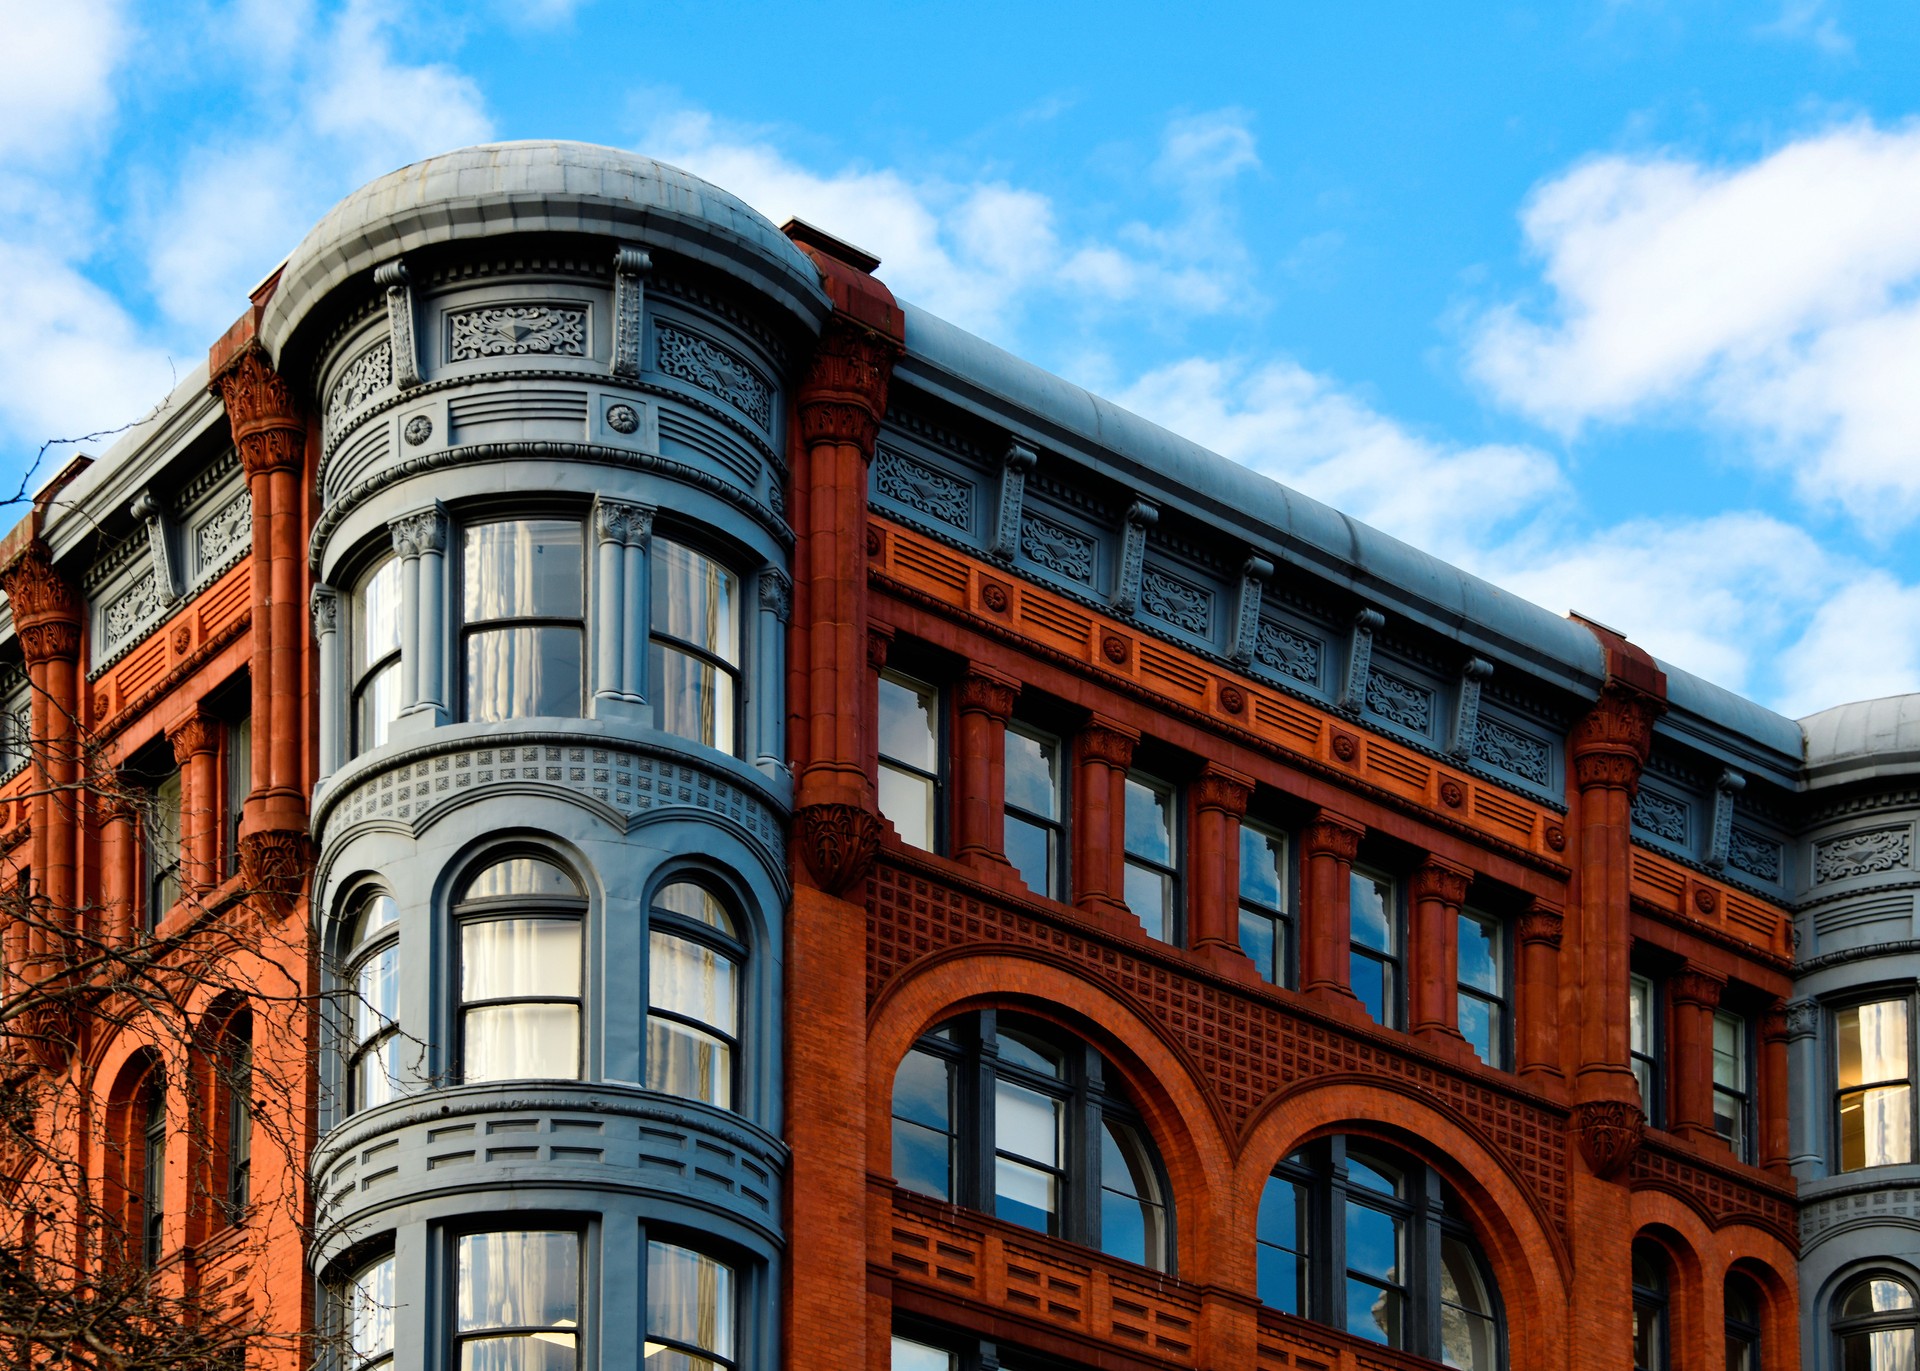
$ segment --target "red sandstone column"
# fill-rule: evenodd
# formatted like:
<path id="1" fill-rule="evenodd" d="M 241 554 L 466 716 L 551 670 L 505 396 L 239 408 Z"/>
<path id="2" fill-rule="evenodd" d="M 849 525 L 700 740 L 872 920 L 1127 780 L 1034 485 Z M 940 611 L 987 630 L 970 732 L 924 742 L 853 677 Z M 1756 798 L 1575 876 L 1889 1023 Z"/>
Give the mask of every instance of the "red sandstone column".
<path id="1" fill-rule="evenodd" d="M 1761 1165 L 1781 1177 L 1790 1173 L 1789 1118 L 1790 1114 L 1788 1028 L 1785 1004 L 1775 999 L 1762 1016 L 1760 1032 L 1761 1052 L 1757 1107 Z"/>
<path id="2" fill-rule="evenodd" d="M 1714 1136 L 1712 1109 L 1713 1017 L 1721 1001 L 1724 980 L 1691 966 L 1669 981 L 1673 1043 L 1671 1078 L 1672 1132 L 1697 1141 Z"/>
<path id="3" fill-rule="evenodd" d="M 1080 730 L 1076 738 L 1075 787 L 1073 821 L 1073 874 L 1075 903 L 1085 909 L 1124 913 L 1124 869 L 1125 779 L 1139 735 L 1134 730 L 1097 715 Z"/>
<path id="4" fill-rule="evenodd" d="M 103 932 L 108 945 L 116 949 L 132 944 L 134 912 L 136 906 L 135 889 L 136 832 L 134 807 L 125 797 L 110 794 L 102 802 L 100 812 L 100 871 Z"/>
<path id="5" fill-rule="evenodd" d="M 1411 922 L 1408 955 L 1410 1021 L 1414 1034 L 1430 1041 L 1463 1041 L 1458 1028 L 1458 917 L 1474 872 L 1436 857 L 1428 856 L 1410 880 Z"/>
<path id="6" fill-rule="evenodd" d="M 1516 1067 L 1521 1077 L 1537 1087 L 1549 1081 L 1562 1081 L 1558 1035 L 1560 1013 L 1559 964 L 1564 918 L 1559 908 L 1537 899 L 1519 921 L 1517 931 L 1519 957 L 1517 995 Z"/>
<path id="7" fill-rule="evenodd" d="M 218 883 L 215 847 L 217 839 L 219 798 L 217 764 L 221 727 L 215 720 L 196 712 L 175 725 L 167 734 L 182 775 L 181 836 L 181 873 L 183 889 L 199 893 Z"/>
<path id="8" fill-rule="evenodd" d="M 1188 928 L 1190 948 L 1215 955 L 1241 955 L 1238 939 L 1238 912 L 1240 823 L 1250 802 L 1254 783 L 1250 778 L 1210 762 L 1190 789 L 1194 815 L 1187 867 L 1192 873 Z"/>
<path id="9" fill-rule="evenodd" d="M 956 790 L 951 802 L 955 821 L 955 856 L 977 867 L 1007 867 L 1004 849 L 1005 762 L 1006 730 L 1021 685 L 1012 678 L 980 666 L 972 666 L 955 691 L 958 715 L 958 743 L 954 766 Z"/>
<path id="10" fill-rule="evenodd" d="M 1302 832 L 1302 854 L 1305 865 L 1301 919 L 1301 987 L 1310 994 L 1354 999 L 1349 980 L 1351 867 L 1366 829 L 1353 821 L 1324 810 Z"/>

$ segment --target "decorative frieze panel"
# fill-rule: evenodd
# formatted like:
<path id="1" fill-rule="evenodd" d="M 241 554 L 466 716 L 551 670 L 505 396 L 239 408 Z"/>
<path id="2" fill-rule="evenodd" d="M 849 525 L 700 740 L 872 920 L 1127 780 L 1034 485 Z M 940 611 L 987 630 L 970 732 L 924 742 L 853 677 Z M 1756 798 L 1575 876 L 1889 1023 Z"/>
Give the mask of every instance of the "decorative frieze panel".
<path id="1" fill-rule="evenodd" d="M 1904 1233 L 1920 1226 L 1920 1187 L 1905 1186 L 1897 1188 L 1868 1188 L 1826 1198 L 1806 1200 L 1799 1215 L 1800 1231 L 1807 1250 L 1846 1230 L 1863 1227 L 1897 1226 Z"/>
<path id="2" fill-rule="evenodd" d="M 1259 628 L 1254 651 L 1255 660 L 1275 672 L 1317 690 L 1322 688 L 1323 645 L 1317 640 L 1270 620 L 1263 620 Z"/>
<path id="3" fill-rule="evenodd" d="M 1143 571 L 1140 593 L 1140 607 L 1148 615 L 1181 630 L 1203 638 L 1212 637 L 1213 597 L 1211 592 L 1174 575 L 1157 566 L 1147 565 Z"/>
<path id="4" fill-rule="evenodd" d="M 970 483 L 941 471 L 891 448 L 880 446 L 876 450 L 873 466 L 874 487 L 878 494 L 965 535 L 973 532 L 974 488 Z"/>
<path id="5" fill-rule="evenodd" d="M 1642 784 L 1634 798 L 1631 809 L 1632 826 L 1682 848 L 1688 844 L 1689 820 L 1688 806 L 1683 802 Z"/>
<path id="6" fill-rule="evenodd" d="M 1903 825 L 1851 833 L 1817 843 L 1814 849 L 1813 880 L 1817 884 L 1910 867 L 1911 828 Z"/>
<path id="7" fill-rule="evenodd" d="M 1482 713 L 1477 723 L 1473 756 L 1487 765 L 1544 788 L 1551 785 L 1551 750 L 1546 742 Z"/>
<path id="8" fill-rule="evenodd" d="M 325 440 L 329 449 L 348 427 L 352 418 L 377 394 L 392 385 L 392 353 L 390 340 L 382 339 L 350 363 L 333 384 L 325 405 Z"/>
<path id="9" fill-rule="evenodd" d="M 139 575 L 132 586 L 107 603 L 103 616 L 106 651 L 112 652 L 132 641 L 150 620 L 157 618 L 162 608 L 157 576 L 151 569 Z"/>
<path id="10" fill-rule="evenodd" d="M 1030 509 L 1023 517 L 1021 529 L 1021 553 L 1035 564 L 1061 577 L 1090 586 L 1094 583 L 1095 540 Z"/>
<path id="11" fill-rule="evenodd" d="M 1409 731 L 1424 735 L 1431 733 L 1433 708 L 1433 692 L 1377 667 L 1368 672 L 1366 690 L 1366 705 L 1369 711 Z"/>
<path id="12" fill-rule="evenodd" d="M 753 366 L 731 350 L 664 321 L 656 326 L 656 368 L 660 373 L 679 379 L 717 396 L 745 414 L 764 431 L 771 431 L 773 388 L 771 383 Z"/>
<path id="13" fill-rule="evenodd" d="M 218 509 L 193 531 L 194 562 L 193 573 L 196 579 L 221 569 L 251 545 L 251 503 L 249 494 L 244 489 Z"/>
<path id="14" fill-rule="evenodd" d="M 587 309 L 556 305 L 499 305 L 455 311 L 449 315 L 448 359 L 457 362 L 507 356 L 541 355 L 559 357 L 585 357 Z"/>
<path id="15" fill-rule="evenodd" d="M 1783 1240 L 1790 1248 L 1795 1246 L 1796 1206 L 1790 1195 L 1766 1192 L 1745 1177 L 1737 1177 L 1694 1163 L 1648 1142 L 1633 1154 L 1630 1173 L 1633 1186 L 1655 1185 L 1690 1196 L 1707 1214 L 1715 1228 L 1737 1221 L 1754 1222 Z"/>
<path id="16" fill-rule="evenodd" d="M 1779 842 L 1736 824 L 1731 829 L 1727 863 L 1730 868 L 1765 882 L 1777 884 L 1783 880 L 1784 866 L 1783 847 Z"/>

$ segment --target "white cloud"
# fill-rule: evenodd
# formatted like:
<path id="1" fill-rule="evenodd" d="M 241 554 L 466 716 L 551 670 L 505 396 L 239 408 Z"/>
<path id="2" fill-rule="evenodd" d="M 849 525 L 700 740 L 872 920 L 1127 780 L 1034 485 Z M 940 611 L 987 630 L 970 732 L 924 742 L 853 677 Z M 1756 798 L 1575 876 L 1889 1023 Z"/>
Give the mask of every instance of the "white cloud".
<path id="1" fill-rule="evenodd" d="M 1854 51 L 1854 44 L 1830 12 L 1827 0 L 1785 0 L 1778 17 L 1756 30 L 1761 35 L 1808 43 L 1831 57 L 1850 57 Z"/>
<path id="2" fill-rule="evenodd" d="M 1550 307 L 1536 314 L 1510 302 L 1486 312 L 1475 327 L 1470 364 L 1507 405 L 1558 428 L 1676 413 L 1737 435 L 1754 460 L 1790 470 L 1804 497 L 1837 503 L 1879 533 L 1920 515 L 1920 390 L 1900 362 L 1920 336 L 1920 123 L 1887 130 L 1855 124 L 1798 140 L 1751 164 L 1728 170 L 1670 157 L 1597 159 L 1540 188 L 1522 215 L 1528 241 L 1541 258 Z"/>
<path id="3" fill-rule="evenodd" d="M 1834 593 L 1818 607 L 1806 629 L 1781 662 L 1779 709 L 1797 717 L 1842 703 L 1920 690 L 1920 587 L 1904 585 L 1883 571 L 1868 571 Z"/>
<path id="4" fill-rule="evenodd" d="M 98 131 L 114 116 L 116 103 L 110 81 L 133 35 L 120 0 L 63 0 L 59 3 L 9 3 L 0 10 L 0 29 L 6 36 L 0 47 L 0 155 L 15 164 L 43 164 L 68 154 L 75 139 Z"/>

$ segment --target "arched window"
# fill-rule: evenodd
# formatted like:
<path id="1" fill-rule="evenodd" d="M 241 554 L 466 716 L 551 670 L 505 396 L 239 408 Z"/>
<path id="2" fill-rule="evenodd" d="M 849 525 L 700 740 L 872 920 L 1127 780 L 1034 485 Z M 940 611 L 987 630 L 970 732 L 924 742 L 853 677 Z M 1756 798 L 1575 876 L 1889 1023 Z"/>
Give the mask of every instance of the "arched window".
<path id="1" fill-rule="evenodd" d="M 402 703 L 400 691 L 402 639 L 401 596 L 401 560 L 389 556 L 362 579 L 355 595 L 352 643 L 352 729 L 351 750 L 354 755 L 385 743 L 392 723 L 399 715 Z"/>
<path id="2" fill-rule="evenodd" d="M 459 1043 L 462 1079 L 471 1082 L 523 1079 L 579 1079 L 582 1067 L 581 1014 L 583 891 L 572 875 L 549 860 L 526 854 L 494 861 L 467 880 L 453 906 L 460 957 Z"/>
<path id="3" fill-rule="evenodd" d="M 1913 1288 L 1903 1280 L 1882 1274 L 1861 1278 L 1845 1288 L 1836 1304 L 1832 1327 L 1838 1342 L 1840 1371 L 1913 1371 L 1916 1353 L 1916 1326 L 1920 1324 Z"/>
<path id="4" fill-rule="evenodd" d="M 1763 1298 L 1757 1284 L 1748 1276 L 1735 1271 L 1729 1274 L 1725 1282 L 1724 1303 L 1727 1371 L 1761 1371 L 1760 1345 Z"/>
<path id="5" fill-rule="evenodd" d="M 130 1208 L 137 1219 L 142 1264 L 150 1269 L 157 1266 L 161 1257 L 164 1230 L 167 1118 L 164 1081 L 157 1063 L 149 1068 L 136 1097 L 136 1113 L 139 1146 L 138 1191 Z"/>
<path id="6" fill-rule="evenodd" d="M 251 1148 L 253 1128 L 253 1022 L 251 1012 L 243 1009 L 233 1014 L 222 1027 L 214 1055 L 214 1125 L 222 1131 L 220 1142 L 220 1172 L 215 1179 L 221 1190 L 217 1212 L 231 1225 L 243 1222 L 251 1197 Z"/>
<path id="7" fill-rule="evenodd" d="M 653 1090 L 733 1108 L 739 1033 L 741 968 L 745 952 L 733 919 L 723 902 L 705 886 L 684 879 L 664 885 L 654 897 L 649 924 L 649 1003 L 647 1045 L 647 1086 Z"/>
<path id="8" fill-rule="evenodd" d="M 386 1103 L 402 1093 L 397 1059 L 399 974 L 398 905 L 390 895 L 371 889 L 361 896 L 345 942 L 347 965 L 345 983 L 351 998 L 342 1015 L 348 1025 L 346 1061 L 346 1113 L 350 1114 Z"/>
<path id="9" fill-rule="evenodd" d="M 1282 1163 L 1268 1181 L 1257 1218 L 1258 1287 L 1262 1301 L 1273 1308 L 1341 1328 L 1351 1334 L 1474 1371 L 1495 1371 L 1502 1361 L 1502 1324 L 1495 1286 L 1476 1245 L 1457 1195 L 1432 1169 L 1416 1159 L 1371 1141 L 1337 1136 L 1315 1141 Z"/>
<path id="10" fill-rule="evenodd" d="M 1160 1270 L 1172 1264 L 1171 1212 L 1163 1170 L 1116 1075 L 1095 1048 L 1055 1028 L 1016 1014 L 990 1010 L 949 1021 L 923 1037 L 905 1057 L 896 1076 L 893 1103 L 893 1165 L 900 1184 Z"/>
<path id="11" fill-rule="evenodd" d="M 1632 1246 L 1633 1341 L 1635 1371 L 1667 1371 L 1669 1364 L 1669 1260 L 1657 1243 L 1639 1238 Z"/>
<path id="12" fill-rule="evenodd" d="M 679 543 L 655 536 L 651 544 L 651 682 L 656 705 L 656 724 L 661 730 L 730 753 L 736 752 L 736 682 L 740 666 L 740 577 L 715 560 Z"/>
<path id="13" fill-rule="evenodd" d="M 389 1254 L 362 1265 L 352 1274 L 342 1294 L 345 1371 L 366 1371 L 392 1366 L 395 1345 L 396 1265 L 394 1256 Z"/>

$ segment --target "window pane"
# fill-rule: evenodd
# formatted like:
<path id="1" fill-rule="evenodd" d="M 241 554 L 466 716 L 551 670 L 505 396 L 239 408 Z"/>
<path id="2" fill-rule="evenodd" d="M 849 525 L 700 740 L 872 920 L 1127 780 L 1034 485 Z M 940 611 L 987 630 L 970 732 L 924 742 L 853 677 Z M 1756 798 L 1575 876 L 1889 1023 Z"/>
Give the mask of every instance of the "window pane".
<path id="1" fill-rule="evenodd" d="M 494 629 L 470 634 L 467 639 L 466 717 L 471 721 L 490 722 L 519 717 L 579 717 L 582 709 L 582 634 L 578 628 L 547 625 Z"/>
<path id="2" fill-rule="evenodd" d="M 470 624 L 494 618 L 526 617 L 579 618 L 582 612 L 583 542 L 581 525 L 577 521 L 523 520 L 474 525 L 466 530 L 463 586 L 465 621 Z"/>
<path id="3" fill-rule="evenodd" d="M 462 925 L 462 998 L 468 1002 L 511 997 L 576 997 L 580 986 L 580 925 L 577 919 L 490 919 L 469 921 Z"/>
<path id="4" fill-rule="evenodd" d="M 733 921 L 724 903 L 705 887 L 689 881 L 677 881 L 662 887 L 654 896 L 654 906 L 657 910 L 701 923 L 727 934 L 737 936 Z"/>
<path id="5" fill-rule="evenodd" d="M 651 1007 L 695 1019 L 730 1037 L 738 1035 L 737 987 L 738 969 L 733 961 L 717 951 L 669 933 L 655 932 L 649 937 Z"/>
<path id="6" fill-rule="evenodd" d="M 1355 1336 L 1397 1347 L 1402 1345 L 1403 1331 L 1404 1296 L 1400 1291 L 1387 1290 L 1375 1285 L 1349 1277 L 1347 1281 L 1347 1332 Z"/>
<path id="7" fill-rule="evenodd" d="M 887 674 L 880 679 L 878 693 L 878 749 L 881 756 L 928 773 L 938 768 L 938 691 L 932 687 Z"/>
<path id="8" fill-rule="evenodd" d="M 670 1244 L 650 1240 L 647 1255 L 647 1301 L 648 1367 L 653 1367 L 654 1339 L 663 1339 L 731 1360 L 734 1354 L 735 1306 L 732 1269 L 710 1257 Z"/>
<path id="9" fill-rule="evenodd" d="M 1044 1039 L 1034 1034 L 1002 1024 L 997 1035 L 996 1046 L 1001 1060 L 1059 1079 L 1065 1079 L 1065 1055 Z"/>
<path id="10" fill-rule="evenodd" d="M 1835 1017 L 1838 1052 L 1839 1083 L 1842 1089 L 1864 1084 L 1904 1079 L 1908 1077 L 1908 1004 L 1904 999 L 1853 1006 L 1837 1012 Z"/>
<path id="11" fill-rule="evenodd" d="M 1915 1333 L 1911 1327 L 1850 1334 L 1841 1339 L 1841 1371 L 1913 1371 L 1915 1364 Z"/>
<path id="12" fill-rule="evenodd" d="M 492 863 L 469 879 L 459 898 L 465 900 L 514 896 L 559 897 L 579 897 L 580 887 L 571 875 L 557 865 L 537 857 L 521 856 Z"/>
<path id="13" fill-rule="evenodd" d="M 654 633 L 663 633 L 692 644 L 730 664 L 738 666 L 739 579 L 732 572 L 713 560 L 669 540 L 655 538 L 652 543 L 652 621 Z"/>
<path id="14" fill-rule="evenodd" d="M 469 1339 L 461 1343 L 460 1371 L 572 1371 L 576 1364 L 574 1333 L 554 1331 L 530 1335 Z"/>
<path id="15" fill-rule="evenodd" d="M 1641 1058 L 1635 1058 L 1630 1064 L 1641 1099 L 1642 1112 L 1651 1115 L 1654 1097 L 1651 1063 Z"/>
<path id="16" fill-rule="evenodd" d="M 735 684 L 732 676 L 705 660 L 676 649 L 655 644 L 652 657 L 657 726 L 666 732 L 731 754 L 735 749 Z"/>
<path id="17" fill-rule="evenodd" d="M 1401 1177 L 1398 1171 L 1383 1163 L 1377 1164 L 1350 1152 L 1347 1160 L 1348 1178 L 1351 1184 L 1386 1195 L 1397 1196 L 1401 1194 Z"/>
<path id="18" fill-rule="evenodd" d="M 890 1365 L 890 1371 L 957 1371 L 957 1359 L 948 1351 L 923 1344 L 896 1335 L 892 1339 Z"/>
<path id="19" fill-rule="evenodd" d="M 1902 1283 L 1885 1279 L 1868 1279 L 1858 1283 L 1849 1291 L 1841 1306 L 1841 1316 L 1847 1318 L 1911 1309 L 1915 1306 L 1913 1293 Z"/>
<path id="20" fill-rule="evenodd" d="M 1374 950 L 1391 954 L 1398 950 L 1395 932 L 1394 888 L 1390 881 L 1355 868 L 1351 874 L 1351 939 L 1357 944 Z"/>
<path id="21" fill-rule="evenodd" d="M 892 822 L 903 842 L 923 850 L 932 850 L 935 825 L 934 806 L 935 794 L 933 781 L 929 778 L 894 768 L 882 763 L 878 772 L 878 805 L 883 816 Z"/>
<path id="22" fill-rule="evenodd" d="M 1392 1216 L 1350 1200 L 1346 1207 L 1346 1224 L 1347 1264 L 1350 1271 L 1395 1284 L 1400 1282 L 1402 1222 Z"/>
<path id="23" fill-rule="evenodd" d="M 359 964 L 355 978 L 356 999 L 352 1009 L 354 1043 L 363 1043 L 396 1021 L 398 1008 L 398 944 L 390 944 L 371 955 Z"/>
<path id="24" fill-rule="evenodd" d="M 1163 1251 L 1162 1216 L 1157 1180 L 1138 1136 L 1128 1125 L 1104 1120 L 1101 1161 L 1101 1249 L 1109 1255 L 1144 1265 L 1159 1265 Z"/>
<path id="25" fill-rule="evenodd" d="M 1458 976 L 1461 983 L 1498 997 L 1503 991 L 1500 959 L 1499 928 L 1496 923 L 1462 913 L 1458 922 Z"/>
<path id="26" fill-rule="evenodd" d="M 1350 970 L 1351 988 L 1369 1015 L 1376 1022 L 1386 1024 L 1391 1022 L 1389 1010 L 1393 1002 L 1393 978 L 1391 965 L 1356 951 L 1350 955 Z"/>
<path id="27" fill-rule="evenodd" d="M 1057 819 L 1059 815 L 1059 745 L 1056 740 L 1034 736 L 1009 728 L 1005 736 L 1005 802 L 1045 819 Z"/>
<path id="28" fill-rule="evenodd" d="M 1052 897 L 1057 895 L 1054 873 L 1057 869 L 1054 831 L 1009 812 L 1005 819 L 1005 854 L 1024 882 L 1035 893 Z"/>
<path id="29" fill-rule="evenodd" d="M 724 1108 L 732 1107 L 731 1080 L 731 1045 L 718 1036 L 654 1014 L 648 1018 L 647 1088 L 676 1096 L 700 1100 Z"/>
<path id="30" fill-rule="evenodd" d="M 1280 1177 L 1269 1178 L 1264 1189 L 1257 1220 L 1258 1256 L 1258 1289 L 1261 1302 L 1286 1313 L 1300 1314 L 1305 1310 L 1304 1259 L 1306 1251 L 1302 1238 L 1305 1228 L 1306 1190 L 1298 1184 Z"/>
<path id="31" fill-rule="evenodd" d="M 1840 1118 L 1841 1170 L 1848 1171 L 1866 1167 L 1909 1163 L 1912 1159 L 1911 1118 L 1911 1087 L 1891 1086 L 1847 1093 L 1840 1097 Z"/>
<path id="32" fill-rule="evenodd" d="M 471 1082 L 524 1079 L 577 1079 L 579 1075 L 579 1010 L 574 1004 L 522 1004 L 494 1005 L 467 1011 L 463 1018 L 464 1048 L 464 1080 Z"/>
<path id="33" fill-rule="evenodd" d="M 1250 824 L 1243 824 L 1240 833 L 1240 897 L 1268 908 L 1285 911 L 1286 906 L 1286 840 L 1284 836 L 1264 830 Z"/>
<path id="34" fill-rule="evenodd" d="M 929 1053 L 916 1049 L 908 1052 L 896 1074 L 893 1096 L 892 1112 L 895 1117 L 911 1120 L 944 1133 L 949 1132 L 951 1115 L 950 1068 L 948 1062 Z"/>
<path id="35" fill-rule="evenodd" d="M 1125 784 L 1125 852 L 1163 866 L 1172 866 L 1173 794 L 1170 788 L 1160 786 L 1129 775 Z"/>
<path id="36" fill-rule="evenodd" d="M 1125 865 L 1123 894 L 1126 905 L 1138 919 L 1149 936 L 1162 941 L 1169 939 L 1171 919 L 1171 881 L 1167 874 L 1130 862 Z"/>
<path id="37" fill-rule="evenodd" d="M 1241 949 L 1254 963 L 1263 978 L 1277 985 L 1281 982 L 1285 961 L 1282 926 L 1276 918 L 1243 907 L 1239 912 L 1239 936 Z"/>
<path id="38" fill-rule="evenodd" d="M 501 1232 L 464 1235 L 458 1242 L 457 1328 L 462 1331 L 512 1327 L 539 1328 L 578 1326 L 579 1236 L 569 1232 Z"/>
<path id="39" fill-rule="evenodd" d="M 994 1212 L 997 1217 L 1043 1232 L 1055 1232 L 1054 1216 L 1058 1208 L 1058 1181 L 1054 1174 L 1000 1156 L 996 1161 L 996 1191 Z"/>
<path id="40" fill-rule="evenodd" d="M 1650 1055 L 1652 1051 L 1652 1031 L 1653 1023 L 1651 982 L 1644 977 L 1634 976 L 1630 978 L 1630 1051 Z"/>
<path id="41" fill-rule="evenodd" d="M 362 684 L 356 697 L 355 738 L 357 749 L 363 750 L 384 745 L 389 739 L 392 724 L 399 716 L 402 706 L 400 691 L 400 662 L 394 661 L 374 673 Z"/>
<path id="42" fill-rule="evenodd" d="M 353 663 L 355 675 L 363 673 L 367 666 L 401 649 L 401 560 L 396 557 L 383 562 L 362 584 L 358 600 L 357 629 L 357 654 Z"/>
<path id="43" fill-rule="evenodd" d="M 1458 997 L 1458 1028 L 1481 1061 L 1494 1066 L 1503 1066 L 1503 1018 L 1499 1006 L 1463 992 Z"/>
<path id="44" fill-rule="evenodd" d="M 997 1150 L 1052 1168 L 1059 1165 L 1059 1146 L 1061 1102 L 1001 1078 L 995 1082 L 995 1142 Z"/>
<path id="45" fill-rule="evenodd" d="M 893 1169 L 896 1180 L 905 1188 L 944 1199 L 951 1199 L 952 1139 L 950 1135 L 897 1117 L 893 1123 Z"/>
<path id="46" fill-rule="evenodd" d="M 395 1058 L 399 1044 L 397 1037 L 389 1037 L 363 1051 L 356 1061 L 351 1089 L 353 1109 L 357 1111 L 377 1107 L 399 1097 L 403 1092 Z"/>
<path id="47" fill-rule="evenodd" d="M 389 895 L 377 894 L 366 899 L 357 915 L 347 946 L 356 947 L 364 943 L 381 931 L 397 923 L 398 919 L 397 902 Z"/>
<path id="48" fill-rule="evenodd" d="M 356 1365 L 390 1353 L 394 1350 L 395 1259 L 387 1257 L 359 1271 L 353 1276 L 346 1294 L 346 1329 L 351 1364 Z"/>
<path id="49" fill-rule="evenodd" d="M 1745 1022 L 1737 1016 L 1716 1012 L 1714 1019 L 1714 1047 L 1713 1078 L 1716 1086 L 1744 1093 L 1746 1085 L 1745 1051 Z"/>

